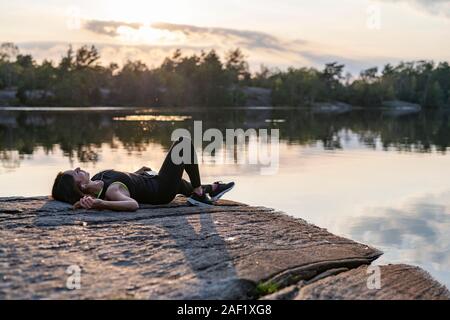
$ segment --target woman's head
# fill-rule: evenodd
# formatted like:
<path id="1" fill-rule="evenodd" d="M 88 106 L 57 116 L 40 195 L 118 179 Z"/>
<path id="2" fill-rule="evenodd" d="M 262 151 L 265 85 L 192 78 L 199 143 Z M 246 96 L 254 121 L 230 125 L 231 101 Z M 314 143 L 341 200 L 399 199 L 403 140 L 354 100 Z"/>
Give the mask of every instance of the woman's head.
<path id="1" fill-rule="evenodd" d="M 58 173 L 55 179 L 52 190 L 52 197 L 56 200 L 67 202 L 73 204 L 80 200 L 85 194 L 88 194 L 90 182 L 89 173 L 79 168 Z"/>

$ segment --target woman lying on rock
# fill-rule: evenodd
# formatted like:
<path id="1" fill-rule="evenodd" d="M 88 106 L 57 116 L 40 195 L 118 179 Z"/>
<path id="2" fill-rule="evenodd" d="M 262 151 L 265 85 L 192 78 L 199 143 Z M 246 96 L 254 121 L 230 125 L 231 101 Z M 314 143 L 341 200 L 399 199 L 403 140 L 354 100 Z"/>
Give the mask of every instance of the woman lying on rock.
<path id="1" fill-rule="evenodd" d="M 188 197 L 188 202 L 193 205 L 202 206 L 210 206 L 227 192 L 234 188 L 234 182 L 225 184 L 218 182 L 208 185 L 201 185 L 200 175 L 195 150 L 191 140 L 185 137 L 181 137 L 173 143 L 158 173 L 151 171 L 149 167 L 144 167 L 133 173 L 110 170 L 102 171 L 96 174 L 90 179 L 89 173 L 79 168 L 59 173 L 54 182 L 52 190 L 52 197 L 57 200 L 73 204 L 75 209 L 81 208 L 90 209 L 105 209 L 121 211 L 136 211 L 139 207 L 138 203 L 155 204 L 166 204 L 171 202 L 177 194 L 182 194 Z M 190 182 L 181 178 L 185 170 L 188 174 Z M 187 162 L 183 154 L 186 149 L 191 154 L 186 156 Z"/>

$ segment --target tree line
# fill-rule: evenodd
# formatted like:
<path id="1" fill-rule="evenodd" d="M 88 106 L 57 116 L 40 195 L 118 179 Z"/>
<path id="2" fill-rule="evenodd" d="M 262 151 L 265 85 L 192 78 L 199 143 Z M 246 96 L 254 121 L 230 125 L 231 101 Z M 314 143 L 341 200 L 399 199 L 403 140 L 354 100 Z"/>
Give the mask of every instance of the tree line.
<path id="1" fill-rule="evenodd" d="M 338 101 L 365 107 L 376 107 L 388 100 L 399 100 L 419 104 L 427 108 L 442 108 L 450 106 L 450 67 L 448 62 L 435 63 L 431 61 L 402 62 L 396 65 L 387 64 L 381 71 L 376 67 L 361 71 L 357 77 L 344 72 L 345 66 L 336 62 L 327 63 L 321 70 L 311 67 L 289 68 L 284 71 L 261 66 L 260 70 L 252 74 L 249 70 L 248 62 L 240 49 L 230 50 L 222 60 L 215 50 L 203 51 L 199 54 L 185 55 L 178 49 L 155 68 L 150 68 L 140 60 L 128 61 L 121 67 L 115 62 L 106 66 L 102 65 L 100 54 L 95 46 L 83 46 L 75 51 L 71 45 L 59 61 L 45 60 L 38 64 L 30 54 L 21 54 L 17 46 L 11 43 L 3 43 L 0 47 L 0 89 L 17 88 L 16 103 L 30 105 L 51 105 L 74 106 L 109 105 L 158 106 L 200 106 L 215 107 L 244 105 L 246 101 L 246 87 L 259 87 L 271 89 L 271 105 L 306 106 L 318 102 L 331 102 Z"/>

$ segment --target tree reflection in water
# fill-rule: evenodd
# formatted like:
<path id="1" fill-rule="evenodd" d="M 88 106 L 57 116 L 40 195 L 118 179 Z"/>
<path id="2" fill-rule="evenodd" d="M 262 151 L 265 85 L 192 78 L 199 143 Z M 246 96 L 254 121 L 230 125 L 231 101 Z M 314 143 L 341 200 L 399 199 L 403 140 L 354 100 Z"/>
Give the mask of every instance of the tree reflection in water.
<path id="1" fill-rule="evenodd" d="M 128 152 L 144 152 L 149 143 L 158 143 L 167 149 L 170 145 L 170 135 L 175 128 L 185 128 L 193 130 L 193 120 L 203 120 L 203 130 L 210 128 L 220 128 L 224 133 L 226 128 L 280 128 L 281 139 L 289 144 L 310 145 L 319 143 L 327 150 L 342 149 L 347 132 L 356 134 L 361 145 L 373 149 L 379 146 L 384 150 L 390 150 L 406 152 L 446 152 L 450 142 L 450 124 L 448 114 L 440 112 L 425 112 L 415 115 L 399 117 L 390 117 L 377 110 L 354 111 L 343 115 L 320 115 L 311 113 L 303 109 L 236 109 L 215 110 L 195 109 L 184 111 L 165 111 L 139 117 L 140 112 L 128 111 L 103 111 L 47 112 L 5 111 L 1 112 L 0 127 L 0 150 L 2 154 L 2 166 L 7 167 L 14 166 L 21 158 L 8 156 L 6 152 L 17 151 L 19 155 L 32 155 L 36 147 L 42 147 L 46 153 L 51 153 L 57 145 L 67 157 L 77 159 L 81 162 L 97 162 L 102 145 L 106 144 L 112 148 L 117 148 L 115 141 L 120 141 Z M 266 121 L 271 119 L 282 119 L 286 121 Z"/>

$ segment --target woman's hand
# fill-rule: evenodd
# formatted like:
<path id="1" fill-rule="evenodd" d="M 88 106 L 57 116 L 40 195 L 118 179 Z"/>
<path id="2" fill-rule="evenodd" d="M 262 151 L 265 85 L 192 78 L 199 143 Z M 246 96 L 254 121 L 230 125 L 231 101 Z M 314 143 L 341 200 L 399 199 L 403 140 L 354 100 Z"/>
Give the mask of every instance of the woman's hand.
<path id="1" fill-rule="evenodd" d="M 137 172 L 134 172 L 138 174 L 143 173 L 147 171 L 151 171 L 152 169 L 148 167 L 144 166 L 143 167 L 136 171 Z"/>
<path id="2" fill-rule="evenodd" d="M 78 201 L 74 206 L 75 209 L 81 208 L 88 209 L 101 209 L 102 207 L 102 203 L 103 201 L 101 199 L 97 199 L 89 196 L 85 196 Z"/>

